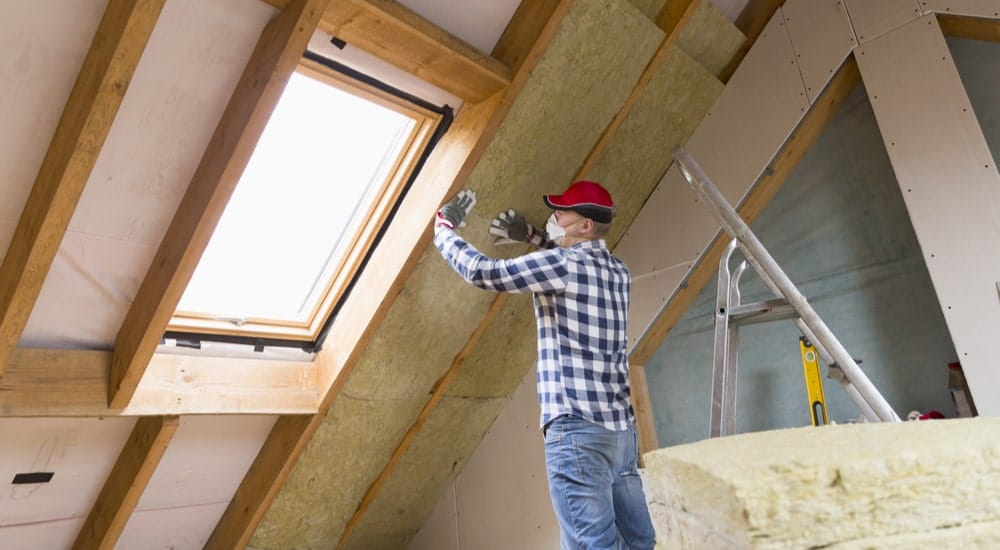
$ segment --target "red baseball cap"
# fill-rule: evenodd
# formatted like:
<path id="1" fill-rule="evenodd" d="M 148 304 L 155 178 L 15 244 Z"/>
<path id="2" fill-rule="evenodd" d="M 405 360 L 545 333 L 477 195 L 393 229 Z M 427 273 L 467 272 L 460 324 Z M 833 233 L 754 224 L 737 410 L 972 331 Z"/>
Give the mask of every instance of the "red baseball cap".
<path id="1" fill-rule="evenodd" d="M 599 223 L 610 223 L 613 216 L 613 203 L 610 193 L 597 182 L 582 180 L 573 183 L 561 195 L 543 195 L 543 202 L 550 208 L 557 210 L 572 210 Z"/>

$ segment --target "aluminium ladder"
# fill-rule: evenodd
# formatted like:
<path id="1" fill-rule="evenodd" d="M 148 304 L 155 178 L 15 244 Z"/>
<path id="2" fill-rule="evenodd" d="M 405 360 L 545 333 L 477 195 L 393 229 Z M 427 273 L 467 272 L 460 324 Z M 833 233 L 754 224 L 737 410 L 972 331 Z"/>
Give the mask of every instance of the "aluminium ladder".
<path id="1" fill-rule="evenodd" d="M 684 178 L 695 192 L 710 208 L 722 227 L 733 239 L 723 254 L 720 264 L 719 289 L 716 312 L 715 368 L 713 374 L 712 405 L 710 437 L 735 433 L 736 366 L 738 355 L 738 324 L 792 318 L 807 340 L 813 344 L 823 361 L 830 366 L 829 376 L 838 380 L 866 418 L 872 421 L 900 421 L 898 416 L 804 297 L 690 154 L 678 145 L 673 150 L 673 156 Z M 738 283 L 748 263 L 777 298 L 750 304 L 740 304 Z M 736 268 L 735 274 L 729 271 L 729 259 L 738 247 L 746 260 Z"/>

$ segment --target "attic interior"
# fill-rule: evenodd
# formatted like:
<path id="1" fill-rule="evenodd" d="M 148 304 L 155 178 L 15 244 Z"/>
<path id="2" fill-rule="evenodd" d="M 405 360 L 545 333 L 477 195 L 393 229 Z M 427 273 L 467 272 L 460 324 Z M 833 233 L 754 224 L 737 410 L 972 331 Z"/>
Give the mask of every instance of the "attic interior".
<path id="1" fill-rule="evenodd" d="M 886 1 L 726 0 L 475 0 L 456 8 L 444 0 L 48 0 L 3 4 L 0 157 L 5 173 L 0 211 L 0 428 L 2 472 L 13 482 L 0 503 L 0 548 L 551 548 L 559 538 L 545 486 L 534 391 L 534 323 L 528 297 L 479 292 L 452 275 L 430 243 L 434 210 L 462 188 L 481 197 L 462 234 L 488 255 L 511 256 L 524 251 L 494 246 L 485 229 L 496 212 L 512 207 L 539 222 L 547 215 L 539 197 L 583 177 L 603 182 L 616 199 L 616 221 L 608 242 L 634 275 L 629 339 L 642 451 L 706 439 L 710 406 L 714 283 L 725 238 L 671 162 L 673 145 L 691 151 L 836 332 L 899 416 L 935 409 L 956 417 L 948 386 L 948 363 L 960 363 L 979 416 L 997 415 L 1000 377 L 987 345 L 1000 326 L 1000 194 L 999 17 L 995 0 Z M 742 335 L 738 432 L 756 432 L 808 425 L 794 324 L 749 326 Z M 287 83 L 303 76 L 405 121 L 370 141 L 384 144 L 351 182 L 345 174 L 373 121 L 341 123 L 358 105 L 334 114 L 296 99 L 288 134 L 271 134 Z M 290 319 L 222 306 L 198 310 L 187 293 L 224 229 L 238 237 L 215 263 L 234 269 L 206 286 L 209 299 L 233 290 L 239 306 L 283 286 L 275 266 L 302 277 Z M 266 194 L 233 211 L 268 143 L 286 145 L 259 177 Z M 829 417 L 843 424 L 861 415 L 835 382 L 826 380 Z M 325 193 L 298 185 L 313 177 L 341 182 Z M 768 296 L 761 282 L 747 280 L 746 298 Z"/>

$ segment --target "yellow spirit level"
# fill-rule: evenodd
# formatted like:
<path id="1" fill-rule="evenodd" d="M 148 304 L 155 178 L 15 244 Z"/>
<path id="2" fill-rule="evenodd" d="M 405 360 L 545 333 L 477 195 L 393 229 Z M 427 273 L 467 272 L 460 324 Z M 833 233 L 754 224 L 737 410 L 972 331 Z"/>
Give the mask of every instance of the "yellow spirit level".
<path id="1" fill-rule="evenodd" d="M 810 408 L 810 414 L 813 426 L 828 425 L 828 419 L 819 364 L 818 353 L 806 337 L 799 337 L 805 384 Z"/>

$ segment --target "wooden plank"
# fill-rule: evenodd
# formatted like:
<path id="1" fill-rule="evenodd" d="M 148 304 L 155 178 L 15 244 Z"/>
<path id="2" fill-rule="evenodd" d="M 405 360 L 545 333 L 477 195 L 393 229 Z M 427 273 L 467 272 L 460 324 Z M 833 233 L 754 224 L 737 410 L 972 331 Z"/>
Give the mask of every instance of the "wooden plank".
<path id="1" fill-rule="evenodd" d="M 172 414 L 309 414 L 318 411 L 317 366 L 310 362 L 196 357 L 179 355 L 155 354 L 145 376 L 129 406 L 122 409 L 110 409 L 107 404 L 108 382 L 112 353 L 108 351 L 85 351 L 28 349 L 18 348 L 12 357 L 7 375 L 0 382 L 0 417 L 72 416 L 77 417 L 163 415 Z"/>
<path id="2" fill-rule="evenodd" d="M 0 376 L 19 341 L 81 196 L 163 6 L 165 0 L 110 0 L 64 109 L 0 269 Z"/>
<path id="3" fill-rule="evenodd" d="M 737 211 L 750 224 L 770 201 L 822 132 L 847 97 L 855 89 L 861 77 L 853 54 L 843 64 L 807 112 L 795 130 L 781 148 L 762 177 L 758 179 Z M 723 249 L 729 240 L 728 236 L 724 238 L 716 237 L 661 313 L 651 325 L 630 356 L 631 364 L 646 365 L 680 318 L 701 291 L 705 284 L 715 275 Z"/>
<path id="4" fill-rule="evenodd" d="M 747 39 L 730 62 L 724 69 L 720 75 L 720 80 L 725 83 L 729 81 L 735 71 L 775 13 L 784 4 L 785 0 L 749 0 L 735 23 Z"/>
<path id="5" fill-rule="evenodd" d="M 560 4 L 560 0 L 534 0 L 530 1 L 521 1 L 493 52 L 493 57 L 510 68 L 511 74 L 519 74 L 521 67 L 528 57 L 539 37 L 546 27 L 553 14 Z"/>
<path id="6" fill-rule="evenodd" d="M 618 129 L 624 122 L 664 60 L 679 38 L 683 29 L 696 11 L 702 0 L 668 0 L 657 19 L 657 25 L 665 32 L 665 36 L 623 105 L 609 123 L 575 175 L 574 180 L 585 178 L 587 174 L 599 161 Z"/>
<path id="7" fill-rule="evenodd" d="M 644 365 L 630 363 L 630 369 L 631 391 L 633 406 L 637 421 L 637 427 L 640 455 L 659 448 L 655 424 L 655 416 L 652 406 L 652 402 L 648 387 Z"/>
<path id="8" fill-rule="evenodd" d="M 179 416 L 154 416 L 139 419 L 134 428 L 80 532 L 73 546 L 74 550 L 95 549 L 110 550 L 114 548 L 132 513 L 179 425 Z"/>
<path id="9" fill-rule="evenodd" d="M 1000 20 L 983 18 L 938 14 L 938 20 L 943 33 L 947 36 L 952 36 L 960 38 L 994 42 L 1000 42 Z"/>
<path id="10" fill-rule="evenodd" d="M 322 422 L 373 335 L 431 241 L 429 217 L 441 200 L 464 187 L 470 175 L 526 81 L 530 72 L 545 50 L 572 4 L 572 0 L 561 0 L 540 32 L 522 32 L 508 28 L 506 36 L 509 40 L 534 39 L 532 47 L 503 44 L 503 38 L 495 51 L 529 51 L 507 90 L 479 104 L 465 104 L 449 131 L 435 149 L 414 185 L 422 193 L 410 193 L 402 204 L 387 232 L 383 244 L 374 253 L 359 284 L 347 299 L 328 337 L 328 341 L 341 342 L 340 346 L 324 348 L 318 356 L 321 400 L 318 414 L 305 417 L 284 417 L 278 421 L 209 539 L 206 548 L 225 549 L 245 547 L 311 438 Z M 426 227 L 422 234 L 416 235 L 412 227 Z M 356 319 L 369 319 L 368 323 L 357 323 Z"/>
<path id="11" fill-rule="evenodd" d="M 508 66 L 483 53 L 404 6 L 392 0 L 338 0 L 329 4 L 319 25 L 320 29 L 334 36 L 467 101 L 480 102 L 509 86 L 511 72 Z M 287 0 L 265 0 L 271 4 L 282 8 Z"/>
<path id="12" fill-rule="evenodd" d="M 298 64 L 328 0 L 295 0 L 265 27 L 195 173 L 117 336 L 110 380 L 109 399 L 111 408 L 126 408 L 179 301 L 268 120 L 290 76 Z"/>

